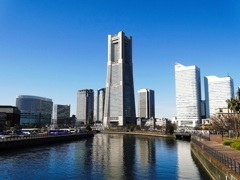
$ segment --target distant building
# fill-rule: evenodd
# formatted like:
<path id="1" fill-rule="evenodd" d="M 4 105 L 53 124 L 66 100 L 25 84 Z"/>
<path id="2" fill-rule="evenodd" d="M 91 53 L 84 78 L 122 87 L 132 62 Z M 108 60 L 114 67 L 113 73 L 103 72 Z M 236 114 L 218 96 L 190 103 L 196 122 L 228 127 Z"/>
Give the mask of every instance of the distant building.
<path id="1" fill-rule="evenodd" d="M 206 119 L 206 101 L 205 100 L 201 100 L 201 119 Z"/>
<path id="2" fill-rule="evenodd" d="M 103 123 L 106 128 L 110 124 L 118 126 L 122 126 L 128 123 L 135 123 L 136 121 L 135 103 L 134 92 L 133 74 L 132 53 L 132 36 L 125 36 L 124 32 L 120 32 L 116 35 L 108 35 L 108 60 L 107 69 L 106 92 L 105 100 L 104 117 L 104 121 Z"/>
<path id="3" fill-rule="evenodd" d="M 176 107 L 178 126 L 185 126 L 194 127 L 198 124 L 201 124 L 201 92 L 200 73 L 200 69 L 196 66 L 184 66 L 180 64 L 176 64 L 175 67 L 175 75 L 176 97 Z"/>
<path id="4" fill-rule="evenodd" d="M 68 120 L 69 120 L 70 116 L 70 105 L 64 105 L 54 104 L 53 108 L 53 112 L 52 116 L 53 124 L 62 124 Z"/>
<path id="5" fill-rule="evenodd" d="M 104 115 L 104 111 L 105 97 L 105 90 L 107 89 L 103 88 L 101 89 L 97 89 L 99 90 L 95 91 L 94 96 L 94 122 L 100 121 L 103 122 Z"/>
<path id="6" fill-rule="evenodd" d="M 208 118 L 214 115 L 216 110 L 214 109 L 227 107 L 227 105 L 226 100 L 229 99 L 234 96 L 234 90 L 233 81 L 231 77 L 229 76 L 221 78 L 214 76 L 206 76 L 205 78 L 204 76 L 205 89 L 206 109 L 206 117 Z"/>
<path id="7" fill-rule="evenodd" d="M 81 90 L 78 90 L 77 95 L 77 110 L 76 114 L 77 116 L 76 125 L 78 125 L 82 123 L 86 124 L 90 124 L 93 123 L 93 118 L 94 100 L 94 91 L 91 89 L 85 89 Z"/>
<path id="8" fill-rule="evenodd" d="M 51 99 L 42 97 L 25 95 L 20 95 L 16 97 L 16 107 L 21 111 L 20 124 L 25 125 L 33 125 L 40 124 L 44 125 L 51 124 L 51 120 L 53 105 L 53 103 Z"/>
<path id="9" fill-rule="evenodd" d="M 140 89 L 138 92 L 138 116 L 139 118 L 143 118 L 150 119 L 151 117 L 155 118 L 155 102 L 154 91 L 150 89 Z"/>
<path id="10" fill-rule="evenodd" d="M 14 126 L 16 125 L 20 125 L 20 112 L 18 108 L 13 106 L 0 106 L 0 131 L 4 129 L 9 129 L 9 128 Z"/>

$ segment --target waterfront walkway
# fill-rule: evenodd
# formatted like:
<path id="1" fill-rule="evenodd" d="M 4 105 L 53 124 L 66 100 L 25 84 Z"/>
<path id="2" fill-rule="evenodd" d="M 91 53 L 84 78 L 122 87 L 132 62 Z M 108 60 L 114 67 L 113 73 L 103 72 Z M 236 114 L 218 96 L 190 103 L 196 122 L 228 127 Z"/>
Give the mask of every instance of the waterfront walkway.
<path id="1" fill-rule="evenodd" d="M 226 146 L 221 144 L 222 140 L 222 136 L 220 135 L 210 135 L 210 141 L 203 140 L 202 143 L 203 143 L 212 148 L 234 160 L 236 160 L 237 163 L 240 163 L 240 151 L 238 150 L 236 150 L 230 147 L 231 146 Z"/>
<path id="2" fill-rule="evenodd" d="M 239 177 L 238 179 L 240 179 L 240 151 L 234 149 L 229 146 L 226 146 L 221 144 L 222 140 L 222 136 L 220 135 L 210 135 L 210 141 L 209 141 L 204 138 L 193 136 L 193 137 L 192 141 L 202 148 L 202 150 L 206 151 L 207 152 L 217 160 L 224 165 L 235 172 Z"/>

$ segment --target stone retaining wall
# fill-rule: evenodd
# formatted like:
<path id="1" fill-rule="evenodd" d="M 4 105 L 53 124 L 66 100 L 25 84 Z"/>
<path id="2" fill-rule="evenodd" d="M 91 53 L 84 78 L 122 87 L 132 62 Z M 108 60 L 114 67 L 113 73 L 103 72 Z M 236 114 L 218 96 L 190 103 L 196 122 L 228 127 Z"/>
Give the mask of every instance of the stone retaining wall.
<path id="1" fill-rule="evenodd" d="M 92 137 L 95 135 L 92 133 L 79 133 L 77 134 L 73 134 L 59 135 L 55 135 L 43 137 L 37 137 L 25 139 L 21 139 L 5 141 L 0 141 L 0 151 L 4 151 L 6 150 L 22 148 L 34 146 L 44 145 L 53 143 L 57 143 L 67 141 L 83 139 Z"/>
<path id="2" fill-rule="evenodd" d="M 204 149 L 204 145 L 201 147 L 197 146 L 195 143 L 191 142 L 191 151 L 194 156 L 202 165 L 212 178 L 212 179 L 217 180 L 235 180 L 239 179 L 239 176 L 234 172 L 233 171 L 222 164 L 209 154 L 202 149 Z"/>

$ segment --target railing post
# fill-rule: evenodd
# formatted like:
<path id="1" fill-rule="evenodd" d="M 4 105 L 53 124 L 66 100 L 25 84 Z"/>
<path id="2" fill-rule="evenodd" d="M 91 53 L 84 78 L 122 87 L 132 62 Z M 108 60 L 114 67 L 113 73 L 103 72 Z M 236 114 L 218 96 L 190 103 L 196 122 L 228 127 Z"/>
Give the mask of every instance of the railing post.
<path id="1" fill-rule="evenodd" d="M 235 159 L 234 162 L 234 168 L 235 170 L 233 171 L 237 172 L 236 161 Z"/>
<path id="2" fill-rule="evenodd" d="M 238 173 L 240 176 L 240 163 L 238 163 Z"/>

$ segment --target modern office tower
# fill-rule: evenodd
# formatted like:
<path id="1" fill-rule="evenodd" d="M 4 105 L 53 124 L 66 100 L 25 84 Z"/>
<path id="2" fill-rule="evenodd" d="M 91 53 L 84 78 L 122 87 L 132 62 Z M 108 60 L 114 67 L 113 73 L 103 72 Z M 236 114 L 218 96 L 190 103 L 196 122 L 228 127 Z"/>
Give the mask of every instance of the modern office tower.
<path id="1" fill-rule="evenodd" d="M 200 69 L 196 66 L 185 66 L 181 64 L 176 64 L 175 67 L 175 72 L 176 104 L 176 110 L 177 116 L 178 126 L 188 126 L 193 127 L 201 123 L 201 90 L 200 73 Z"/>
<path id="2" fill-rule="evenodd" d="M 104 115 L 104 111 L 105 95 L 105 88 L 101 88 L 103 89 L 97 89 L 99 90 L 95 91 L 94 96 L 94 122 L 100 121 L 103 122 Z"/>
<path id="3" fill-rule="evenodd" d="M 31 125 L 42 124 L 44 125 L 51 124 L 51 120 L 52 114 L 53 104 L 52 99 L 42 97 L 25 95 L 20 95 L 16 97 L 16 108 L 17 106 L 21 113 L 20 122 L 20 124 L 25 125 Z"/>
<path id="4" fill-rule="evenodd" d="M 68 120 L 70 119 L 70 105 L 64 105 L 54 104 L 53 108 L 53 112 L 52 116 L 53 124 L 63 124 Z"/>
<path id="5" fill-rule="evenodd" d="M 78 90 L 77 95 L 77 110 L 76 114 L 77 116 L 76 125 L 80 125 L 82 123 L 86 124 L 90 124 L 93 123 L 93 117 L 94 99 L 94 91 L 91 89 L 85 89 L 81 90 Z"/>
<path id="6" fill-rule="evenodd" d="M 206 114 L 207 118 L 213 116 L 214 113 L 215 115 L 215 110 L 218 108 L 222 108 L 227 107 L 227 105 L 226 100 L 229 99 L 234 96 L 234 90 L 233 83 L 233 79 L 229 76 L 221 78 L 214 76 L 205 76 L 204 78 L 205 90 L 206 110 Z"/>
<path id="7" fill-rule="evenodd" d="M 138 92 L 138 117 L 141 118 L 150 119 L 151 117 L 155 118 L 155 102 L 154 91 L 150 89 L 140 89 Z"/>
<path id="8" fill-rule="evenodd" d="M 133 77 L 132 52 L 132 36 L 125 36 L 124 32 L 120 32 L 116 35 L 108 35 L 108 57 L 107 70 L 106 89 L 105 100 L 104 117 L 104 121 L 103 123 L 106 128 L 111 124 L 120 126 L 124 125 L 128 123 L 135 123 L 136 119 L 135 106 L 134 92 Z"/>

